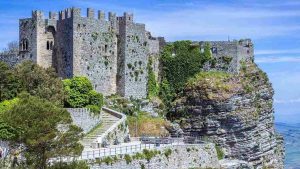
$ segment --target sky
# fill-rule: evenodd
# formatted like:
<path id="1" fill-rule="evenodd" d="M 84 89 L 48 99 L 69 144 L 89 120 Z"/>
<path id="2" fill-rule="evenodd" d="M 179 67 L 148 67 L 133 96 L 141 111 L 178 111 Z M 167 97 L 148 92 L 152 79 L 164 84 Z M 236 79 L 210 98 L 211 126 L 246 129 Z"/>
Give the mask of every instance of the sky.
<path id="1" fill-rule="evenodd" d="M 300 18 L 300 0 L 213 0 L 131 0 L 66 0 L 0 0 L 0 49 L 4 48 L 8 42 L 18 40 L 18 19 L 31 17 L 31 10 L 43 10 L 46 17 L 49 11 L 58 11 L 70 7 L 78 7 L 82 8 L 82 15 L 85 16 L 87 7 L 91 7 L 97 10 L 111 11 L 121 15 L 126 11 L 134 13 L 134 21 L 146 24 L 146 28 L 155 36 L 164 36 L 167 41 L 184 40 L 221 40 L 251 38 L 255 45 L 255 60 L 259 67 L 267 72 L 275 90 L 274 102 L 276 122 L 296 123 L 300 123 Z"/>

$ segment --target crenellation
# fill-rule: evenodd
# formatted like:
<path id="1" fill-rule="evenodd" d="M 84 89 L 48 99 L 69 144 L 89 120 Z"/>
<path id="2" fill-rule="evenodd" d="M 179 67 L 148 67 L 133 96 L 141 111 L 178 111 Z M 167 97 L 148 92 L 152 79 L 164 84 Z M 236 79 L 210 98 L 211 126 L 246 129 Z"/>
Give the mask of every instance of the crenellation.
<path id="1" fill-rule="evenodd" d="M 87 18 L 91 18 L 94 19 L 95 13 L 94 14 L 94 9 L 90 8 L 87 8 Z"/>
<path id="2" fill-rule="evenodd" d="M 105 21 L 105 12 L 104 12 L 100 10 L 98 12 L 98 20 L 103 21 Z"/>
<path id="3" fill-rule="evenodd" d="M 59 14 L 59 20 L 64 20 L 66 18 L 65 15 L 65 11 L 60 11 Z"/>
<path id="4" fill-rule="evenodd" d="M 39 19 L 43 19 L 44 17 L 44 15 L 42 11 L 36 10 L 34 11 L 32 11 L 32 19 L 36 20 Z"/>
<path id="5" fill-rule="evenodd" d="M 52 20 L 57 20 L 58 18 L 57 19 L 58 14 L 55 12 L 50 11 L 49 14 L 49 19 Z"/>
<path id="6" fill-rule="evenodd" d="M 81 9 L 79 8 L 75 8 L 73 7 L 71 11 L 72 17 L 73 18 L 80 18 L 81 16 Z"/>

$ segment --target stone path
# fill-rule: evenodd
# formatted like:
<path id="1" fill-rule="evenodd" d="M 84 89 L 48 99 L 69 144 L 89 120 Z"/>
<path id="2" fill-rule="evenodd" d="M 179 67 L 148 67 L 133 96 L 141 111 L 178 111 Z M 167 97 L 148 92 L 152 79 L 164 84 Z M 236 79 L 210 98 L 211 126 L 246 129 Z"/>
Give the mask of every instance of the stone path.
<path id="1" fill-rule="evenodd" d="M 84 149 L 91 149 L 92 143 L 106 131 L 114 124 L 120 120 L 119 118 L 112 115 L 104 111 L 102 111 L 102 120 L 101 125 L 97 126 L 92 132 L 87 134 L 83 139 L 81 142 L 81 143 L 84 147 Z"/>

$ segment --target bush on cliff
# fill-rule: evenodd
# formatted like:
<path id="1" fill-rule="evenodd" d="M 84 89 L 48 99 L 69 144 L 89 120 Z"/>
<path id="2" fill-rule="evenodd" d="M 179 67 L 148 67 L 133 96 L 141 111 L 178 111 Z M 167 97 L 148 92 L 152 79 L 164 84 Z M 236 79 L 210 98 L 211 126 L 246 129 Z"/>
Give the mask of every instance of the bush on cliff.
<path id="1" fill-rule="evenodd" d="M 75 77 L 71 79 L 67 79 L 63 80 L 64 89 L 67 95 L 66 99 L 65 100 L 65 105 L 66 107 L 77 108 L 85 107 L 90 108 L 95 113 L 99 113 L 104 103 L 102 94 L 97 92 L 93 89 L 92 84 L 87 77 Z"/>

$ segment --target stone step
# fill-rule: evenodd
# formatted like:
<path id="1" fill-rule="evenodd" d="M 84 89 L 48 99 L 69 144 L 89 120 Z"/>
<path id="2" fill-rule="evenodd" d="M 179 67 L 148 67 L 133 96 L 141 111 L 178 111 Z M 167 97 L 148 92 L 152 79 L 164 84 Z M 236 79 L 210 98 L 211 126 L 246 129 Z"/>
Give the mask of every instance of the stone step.
<path id="1" fill-rule="evenodd" d="M 102 112 L 102 117 L 101 126 L 98 127 L 100 128 L 97 128 L 91 133 L 86 136 L 82 139 L 81 144 L 85 147 L 90 147 L 93 142 L 99 137 L 103 134 L 113 125 L 117 122 L 118 122 L 119 118 L 116 117 L 108 113 L 104 112 Z"/>

